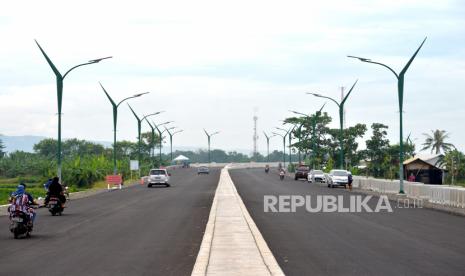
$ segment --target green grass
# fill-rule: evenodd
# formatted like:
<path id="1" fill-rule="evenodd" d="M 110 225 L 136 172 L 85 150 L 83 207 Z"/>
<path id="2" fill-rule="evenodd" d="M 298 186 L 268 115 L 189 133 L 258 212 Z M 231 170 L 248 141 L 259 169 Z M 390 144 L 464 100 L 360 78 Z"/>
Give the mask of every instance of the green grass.
<path id="1" fill-rule="evenodd" d="M 4 186 L 0 184 L 0 205 L 3 205 L 8 203 L 8 199 L 11 193 L 15 191 L 16 190 L 16 186 L 12 188 L 7 186 L 7 187 Z M 29 193 L 36 199 L 39 197 L 45 197 L 45 190 L 42 188 L 35 187 L 33 188 L 29 188 L 28 186 L 27 191 Z"/>
<path id="2" fill-rule="evenodd" d="M 42 186 L 40 178 L 32 177 L 24 177 L 20 178 L 0 178 L 0 205 L 7 204 L 10 194 L 16 190 L 20 182 L 26 183 L 27 187 L 27 192 L 31 194 L 34 198 L 43 197 L 45 196 L 45 191 Z"/>
<path id="3" fill-rule="evenodd" d="M 20 182 L 24 182 L 27 186 L 26 191 L 32 195 L 36 199 L 40 197 L 45 197 L 46 193 L 43 187 L 43 182 L 41 178 L 31 177 L 25 177 L 21 178 L 0 178 L 0 205 L 8 204 L 8 200 L 11 193 L 15 191 Z M 70 187 L 70 192 L 75 192 L 80 191 L 86 189 L 79 189 L 75 187 Z"/>

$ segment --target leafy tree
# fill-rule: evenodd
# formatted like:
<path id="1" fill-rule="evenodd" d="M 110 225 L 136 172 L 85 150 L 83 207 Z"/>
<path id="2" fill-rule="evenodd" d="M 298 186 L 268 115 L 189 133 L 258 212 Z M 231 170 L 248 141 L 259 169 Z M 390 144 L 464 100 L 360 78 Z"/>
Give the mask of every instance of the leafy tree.
<path id="1" fill-rule="evenodd" d="M 116 145 L 117 153 L 116 151 L 117 157 L 130 157 L 132 158 L 136 156 L 137 154 L 137 143 L 134 143 L 130 141 L 124 140 L 122 141 L 117 141 Z"/>
<path id="2" fill-rule="evenodd" d="M 292 146 L 297 150 L 300 150 L 304 155 L 304 159 L 310 155 L 314 155 L 318 167 L 322 165 L 324 161 L 323 157 L 329 153 L 332 155 L 335 150 L 334 142 L 331 138 L 329 125 L 333 119 L 325 112 L 324 112 L 318 116 L 314 115 L 298 117 L 291 117 L 286 119 L 284 122 L 299 126 L 294 129 L 292 134 L 296 141 Z M 313 153 L 313 144 L 315 142 L 316 153 Z M 313 133 L 313 122 L 315 119 L 315 130 Z M 308 163 L 313 158 L 306 159 Z M 315 141 L 313 141 L 313 137 L 315 137 Z M 299 138 L 301 142 L 298 142 Z"/>
<path id="3" fill-rule="evenodd" d="M 384 175 L 385 171 L 389 169 L 388 160 L 389 141 L 386 137 L 387 133 L 388 126 L 378 123 L 373 123 L 371 126 L 373 133 L 371 139 L 366 141 L 366 150 L 365 152 L 366 156 L 370 161 L 368 167 L 374 176 L 380 176 Z"/>
<path id="4" fill-rule="evenodd" d="M 3 144 L 3 142 L 0 138 L 0 158 L 3 158 L 5 156 L 6 152 L 4 151 L 5 147 Z"/>
<path id="5" fill-rule="evenodd" d="M 62 141 L 62 156 L 66 158 L 72 156 L 99 155 L 105 154 L 105 148 L 103 145 L 88 141 L 73 138 Z M 34 151 L 39 154 L 46 157 L 52 158 L 56 156 L 57 150 L 57 140 L 51 138 L 47 138 L 42 140 L 33 147 Z"/>
<path id="6" fill-rule="evenodd" d="M 437 155 L 438 154 L 442 151 L 446 152 L 451 150 L 455 146 L 453 144 L 444 142 L 449 138 L 449 134 L 444 130 L 434 130 L 436 131 L 431 130 L 432 135 L 430 135 L 425 133 L 422 135 L 426 136 L 425 143 L 423 143 L 424 148 L 423 146 L 422 150 L 431 149 L 432 154 L 434 150 Z"/>
<path id="7" fill-rule="evenodd" d="M 34 151 L 39 154 L 43 156 L 50 157 L 56 156 L 57 148 L 57 140 L 51 138 L 47 138 L 42 140 L 38 143 L 33 146 Z"/>
<path id="8" fill-rule="evenodd" d="M 367 130 L 366 125 L 364 124 L 357 124 L 357 125 L 344 129 L 343 132 L 344 156 L 346 160 L 343 161 L 347 163 L 348 167 L 358 164 L 362 157 L 357 151 L 358 147 L 358 142 L 357 144 L 356 139 L 364 136 Z M 339 136 L 340 129 L 330 129 L 329 132 L 331 139 L 327 141 L 327 145 L 333 149 L 330 153 L 333 160 L 339 160 L 340 149 Z"/>
<path id="9" fill-rule="evenodd" d="M 446 183 L 455 184 L 460 183 L 465 184 L 465 155 L 461 152 L 456 149 L 444 153 L 446 154 L 440 157 L 436 166 L 443 167 L 447 170 L 446 180 L 445 181 Z"/>

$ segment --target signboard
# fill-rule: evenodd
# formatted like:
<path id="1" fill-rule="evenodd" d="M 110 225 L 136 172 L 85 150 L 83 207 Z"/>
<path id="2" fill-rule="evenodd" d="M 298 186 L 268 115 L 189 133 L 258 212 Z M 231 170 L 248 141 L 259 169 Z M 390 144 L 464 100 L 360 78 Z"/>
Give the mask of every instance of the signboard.
<path id="1" fill-rule="evenodd" d="M 133 171 L 139 170 L 139 164 L 138 160 L 130 160 L 130 170 Z"/>
<path id="2" fill-rule="evenodd" d="M 120 175 L 108 175 L 106 176 L 107 188 L 110 189 L 110 185 L 118 185 L 120 190 L 122 187 L 121 188 L 122 180 L 122 176 Z"/>

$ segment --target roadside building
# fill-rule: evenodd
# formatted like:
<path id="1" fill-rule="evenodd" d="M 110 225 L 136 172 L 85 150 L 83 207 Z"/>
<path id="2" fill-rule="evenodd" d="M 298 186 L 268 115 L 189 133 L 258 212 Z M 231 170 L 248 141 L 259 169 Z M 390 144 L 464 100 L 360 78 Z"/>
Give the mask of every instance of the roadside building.
<path id="1" fill-rule="evenodd" d="M 440 164 L 439 160 L 444 155 L 440 154 L 436 155 L 417 155 L 409 159 L 404 161 L 403 165 L 404 169 L 404 174 L 406 179 L 410 181 L 414 179 L 416 183 L 417 182 L 421 182 L 425 184 L 442 184 L 443 182 L 445 171 L 444 167 Z"/>

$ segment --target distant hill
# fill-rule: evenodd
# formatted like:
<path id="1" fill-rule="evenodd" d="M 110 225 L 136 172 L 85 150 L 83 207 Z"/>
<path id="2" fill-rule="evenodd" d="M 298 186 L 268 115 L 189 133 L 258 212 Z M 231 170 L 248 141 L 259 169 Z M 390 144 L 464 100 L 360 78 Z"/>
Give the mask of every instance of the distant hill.
<path id="1" fill-rule="evenodd" d="M 1 135 L 0 138 L 5 146 L 5 151 L 8 152 L 18 151 L 33 152 L 33 146 L 42 140 L 49 137 L 28 135 L 22 136 L 5 136 Z M 174 146 L 173 151 L 179 150 L 180 151 L 197 151 L 200 147 L 184 146 Z M 91 141 L 93 142 L 101 144 L 106 147 L 111 147 L 113 142 L 103 141 Z M 169 153 L 169 144 L 164 144 L 162 151 L 164 153 Z M 250 154 L 250 150 L 236 149 L 237 152 L 245 154 Z M 228 149 L 227 152 L 232 151 Z M 206 149 L 203 146 L 202 149 Z"/>
<path id="2" fill-rule="evenodd" d="M 33 146 L 37 143 L 44 139 L 48 138 L 47 137 L 39 136 L 0 136 L 1 141 L 2 140 L 5 147 L 5 151 L 8 152 L 12 152 L 18 150 L 20 151 L 33 152 Z"/>

